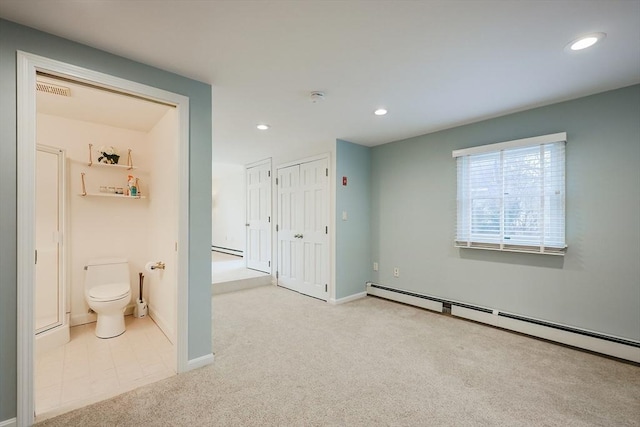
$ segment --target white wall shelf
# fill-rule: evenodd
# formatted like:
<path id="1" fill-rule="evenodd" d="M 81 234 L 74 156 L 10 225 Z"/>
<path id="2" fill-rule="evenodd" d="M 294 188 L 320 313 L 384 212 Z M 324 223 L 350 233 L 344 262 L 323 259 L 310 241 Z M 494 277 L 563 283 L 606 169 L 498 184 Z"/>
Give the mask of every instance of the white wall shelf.
<path id="1" fill-rule="evenodd" d="M 85 194 L 79 193 L 78 196 L 85 197 L 103 197 L 114 198 L 135 199 L 145 199 L 148 197 L 144 196 L 131 196 L 122 194 L 104 193 L 87 193 Z"/>
<path id="2" fill-rule="evenodd" d="M 109 163 L 93 162 L 92 149 L 93 151 L 93 144 L 88 144 L 89 152 L 89 161 L 85 164 L 89 167 L 95 166 L 115 170 L 120 170 L 120 171 L 137 169 L 133 165 L 132 156 L 131 154 L 132 150 L 128 148 L 127 157 L 127 165 Z M 132 197 L 128 194 L 122 194 L 123 187 L 108 187 L 113 189 L 117 188 L 121 190 L 121 193 L 103 192 L 103 189 L 107 189 L 107 187 L 100 186 L 101 192 L 97 193 L 95 192 L 89 193 L 86 191 L 85 178 L 86 173 L 82 171 L 81 175 L 82 191 L 79 195 L 81 196 L 100 197 L 110 197 L 136 199 L 143 199 L 147 197 L 137 195 Z M 137 177 L 135 179 L 135 187 L 139 186 Z M 119 161 L 119 155 L 117 159 L 109 159 Z M 104 153 L 103 156 L 107 156 Z"/>
<path id="3" fill-rule="evenodd" d="M 97 163 L 93 162 L 95 163 L 91 163 L 87 165 L 91 167 L 95 166 L 111 168 L 114 168 L 128 170 L 134 170 L 138 168 L 134 166 L 115 164 Z"/>
<path id="4" fill-rule="evenodd" d="M 88 167 L 104 167 L 108 169 L 112 168 L 116 170 L 133 170 L 140 169 L 136 166 L 131 166 L 124 164 L 112 164 L 100 163 L 94 162 L 90 164 L 85 160 L 78 159 L 74 158 L 70 158 L 69 160 L 74 163 L 78 163 Z"/>

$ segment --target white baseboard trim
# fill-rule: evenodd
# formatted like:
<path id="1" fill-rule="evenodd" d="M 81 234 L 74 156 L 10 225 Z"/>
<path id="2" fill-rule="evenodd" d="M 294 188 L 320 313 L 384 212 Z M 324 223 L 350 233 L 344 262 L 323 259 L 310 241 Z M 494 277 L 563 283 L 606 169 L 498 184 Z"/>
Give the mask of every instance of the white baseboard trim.
<path id="1" fill-rule="evenodd" d="M 491 313 L 470 309 L 463 307 L 452 305 L 451 310 L 451 314 L 454 316 L 460 317 L 482 323 L 489 324 L 493 326 L 498 326 L 498 316 Z"/>
<path id="2" fill-rule="evenodd" d="M 167 321 L 160 315 L 158 311 L 153 308 L 154 307 L 149 306 L 149 315 L 151 318 L 162 331 L 167 338 L 171 343 L 171 344 L 175 344 L 175 335 L 173 329 Z"/>
<path id="3" fill-rule="evenodd" d="M 635 362 L 640 364 L 640 342 L 597 332 L 519 315 L 485 307 L 475 306 L 456 301 L 451 301 L 407 291 L 390 288 L 381 289 L 380 285 L 368 283 L 367 288 L 368 294 L 437 311 L 442 311 L 442 306 L 446 303 L 450 304 L 452 315 L 501 328 L 591 351 Z M 437 309 L 437 303 L 441 308 Z M 435 308 L 425 307 L 427 305 Z"/>
<path id="4" fill-rule="evenodd" d="M 363 298 L 367 296 L 367 292 L 365 291 L 363 292 L 357 293 L 349 296 L 337 299 L 332 299 L 334 298 L 329 299 L 329 303 L 333 305 L 337 305 L 346 303 Z"/>
<path id="5" fill-rule="evenodd" d="M 635 362 L 640 364 L 640 348 L 618 343 L 580 334 L 521 321 L 520 320 L 496 316 L 498 319 L 498 327 L 512 330 L 541 338 L 600 353 Z"/>
<path id="6" fill-rule="evenodd" d="M 3 420 L 5 421 L 0 421 L 0 427 L 16 427 L 17 425 L 17 419 L 15 418 L 11 418 L 13 419 Z"/>
<path id="7" fill-rule="evenodd" d="M 452 315 L 464 318 L 537 337 L 560 343 L 635 362 L 640 364 L 640 348 L 627 345 L 569 331 L 555 328 L 507 317 L 501 316 L 498 311 L 489 313 L 452 305 Z"/>
<path id="8" fill-rule="evenodd" d="M 395 301 L 419 307 L 442 313 L 443 309 L 443 305 L 441 302 L 419 298 L 414 296 L 402 293 L 389 291 L 367 285 L 367 294 L 376 296 Z"/>
<path id="9" fill-rule="evenodd" d="M 195 369 L 212 364 L 214 361 L 214 356 L 213 352 L 208 354 L 194 359 L 189 360 L 187 363 L 187 371 L 189 371 Z"/>

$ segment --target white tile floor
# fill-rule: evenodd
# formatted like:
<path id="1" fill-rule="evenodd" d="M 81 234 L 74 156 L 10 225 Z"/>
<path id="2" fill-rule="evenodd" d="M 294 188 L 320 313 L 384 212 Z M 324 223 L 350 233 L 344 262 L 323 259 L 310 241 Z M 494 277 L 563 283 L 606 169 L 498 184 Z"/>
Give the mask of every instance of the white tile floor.
<path id="1" fill-rule="evenodd" d="M 72 327 L 70 331 L 71 339 L 69 343 L 45 353 L 37 356 L 35 363 L 35 400 L 37 421 L 114 396 L 144 385 L 175 375 L 175 353 L 172 345 L 150 317 L 140 318 L 126 316 L 126 330 L 123 335 L 109 339 L 100 339 L 95 336 L 95 323 Z"/>

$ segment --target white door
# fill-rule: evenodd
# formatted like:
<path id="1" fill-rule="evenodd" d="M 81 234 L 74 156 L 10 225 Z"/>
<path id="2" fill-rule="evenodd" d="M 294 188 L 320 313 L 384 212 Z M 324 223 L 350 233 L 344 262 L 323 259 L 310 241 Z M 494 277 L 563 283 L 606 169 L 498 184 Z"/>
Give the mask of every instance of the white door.
<path id="1" fill-rule="evenodd" d="M 299 192 L 299 175 L 300 169 L 299 165 L 278 169 L 277 185 L 278 189 L 278 216 L 277 225 L 278 247 L 278 260 L 277 279 L 279 285 L 301 292 L 301 267 L 299 262 L 301 241 L 298 237 L 301 222 L 302 223 Z"/>
<path id="2" fill-rule="evenodd" d="M 247 199 L 246 218 L 247 240 L 245 256 L 247 264 L 247 268 L 271 273 L 271 160 L 247 167 L 246 172 Z"/>
<path id="3" fill-rule="evenodd" d="M 329 252 L 328 241 L 328 221 L 329 217 L 328 194 L 328 159 L 322 159 L 278 169 L 278 284 L 310 296 L 325 300 L 328 298 L 328 256 Z"/>
<path id="4" fill-rule="evenodd" d="M 36 188 L 35 245 L 37 253 L 35 271 L 35 332 L 38 333 L 62 324 L 64 313 L 64 292 L 63 273 L 62 269 L 64 265 L 62 246 L 62 228 L 64 223 L 63 212 L 63 182 L 64 152 L 55 148 L 38 145 L 36 161 Z"/>
<path id="5" fill-rule="evenodd" d="M 179 150 L 177 142 L 178 138 L 178 112 L 174 109 L 170 109 L 148 134 L 148 143 L 155 148 L 147 157 L 149 187 L 145 187 L 143 177 L 141 190 L 143 195 L 146 189 L 148 208 L 146 216 L 146 224 L 148 232 L 146 257 L 149 261 L 165 263 L 165 269 L 157 273 L 144 273 L 143 286 L 143 296 L 148 305 L 148 314 L 172 344 L 177 344 L 177 312 L 176 305 L 178 289 L 179 236 L 179 183 L 176 177 L 179 173 Z M 132 286 L 132 301 L 139 296 L 140 275 L 136 274 Z M 138 170 L 141 175 L 143 170 Z"/>

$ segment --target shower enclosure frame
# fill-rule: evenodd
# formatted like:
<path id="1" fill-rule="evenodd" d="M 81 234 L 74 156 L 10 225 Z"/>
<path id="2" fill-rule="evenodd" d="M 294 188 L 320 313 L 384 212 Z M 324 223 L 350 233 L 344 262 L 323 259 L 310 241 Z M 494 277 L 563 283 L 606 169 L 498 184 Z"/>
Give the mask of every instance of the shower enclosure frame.
<path id="1" fill-rule="evenodd" d="M 60 328 L 69 327 L 67 316 L 68 296 L 67 270 L 66 219 L 67 208 L 66 207 L 67 186 L 66 161 L 66 151 L 59 148 L 41 144 L 36 144 L 36 150 L 46 152 L 57 156 L 58 208 L 58 234 L 57 238 L 58 246 L 58 290 L 59 294 L 58 311 L 58 321 L 53 324 L 47 325 L 39 329 L 33 328 L 38 339 L 43 339 L 47 336 Z M 38 259 L 38 254 L 36 248 L 36 266 Z M 59 343 L 60 344 L 69 341 L 67 339 Z M 59 340 L 55 339 L 56 344 Z"/>

